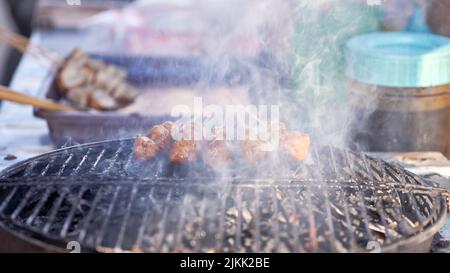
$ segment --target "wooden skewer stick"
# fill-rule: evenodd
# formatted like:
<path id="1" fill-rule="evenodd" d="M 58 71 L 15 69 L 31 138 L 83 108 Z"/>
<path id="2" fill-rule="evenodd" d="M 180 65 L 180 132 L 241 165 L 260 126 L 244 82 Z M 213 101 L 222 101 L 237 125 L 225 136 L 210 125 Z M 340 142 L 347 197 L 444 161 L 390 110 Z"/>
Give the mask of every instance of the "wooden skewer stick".
<path id="1" fill-rule="evenodd" d="M 11 32 L 1 27 L 0 28 L 0 40 L 12 47 L 23 53 L 29 53 L 37 57 L 43 58 L 59 66 L 63 64 L 63 59 L 55 54 L 37 45 L 30 42 L 29 39 L 23 36 L 16 33 Z"/>
<path id="2" fill-rule="evenodd" d="M 5 100 L 17 103 L 26 105 L 30 105 L 38 108 L 54 112 L 62 112 L 75 111 L 75 109 L 70 106 L 49 100 L 39 99 L 14 91 L 6 87 L 0 85 L 0 100 Z"/>

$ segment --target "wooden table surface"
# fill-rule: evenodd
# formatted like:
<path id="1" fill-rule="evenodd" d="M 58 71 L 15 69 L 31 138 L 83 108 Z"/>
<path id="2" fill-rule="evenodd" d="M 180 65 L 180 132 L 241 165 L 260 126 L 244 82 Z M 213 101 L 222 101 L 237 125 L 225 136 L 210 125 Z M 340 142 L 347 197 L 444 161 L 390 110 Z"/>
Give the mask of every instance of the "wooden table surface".
<path id="1" fill-rule="evenodd" d="M 32 108 L 27 106 L 22 106 L 7 102 L 2 102 L 0 109 L 0 170 L 20 161 L 49 151 L 56 148 L 52 144 L 48 136 L 48 130 L 46 122 L 33 116 Z M 410 170 L 421 175 L 425 175 L 437 181 L 442 185 L 450 189 L 450 162 L 441 153 L 386 154 L 388 153 L 379 153 L 374 155 L 384 158 L 389 161 L 397 161 Z M 12 89 L 19 90 L 27 94 L 35 96 L 42 96 L 40 87 L 45 79 L 51 65 L 45 61 L 39 60 L 29 55 L 25 55 L 18 67 L 10 86 Z M 93 45 L 83 40 L 80 35 L 72 32 L 61 32 L 55 33 L 43 31 L 36 31 L 32 38 L 33 42 L 42 44 L 46 47 L 63 55 L 69 52 L 75 45 L 91 51 L 102 50 L 101 48 L 88 48 Z M 439 233 L 446 241 L 450 241 L 450 217 L 445 228 Z M 17 158 L 14 160 L 5 160 L 6 155 L 13 155 Z M 446 248 L 445 247 L 436 251 L 450 252 L 450 247 Z"/>

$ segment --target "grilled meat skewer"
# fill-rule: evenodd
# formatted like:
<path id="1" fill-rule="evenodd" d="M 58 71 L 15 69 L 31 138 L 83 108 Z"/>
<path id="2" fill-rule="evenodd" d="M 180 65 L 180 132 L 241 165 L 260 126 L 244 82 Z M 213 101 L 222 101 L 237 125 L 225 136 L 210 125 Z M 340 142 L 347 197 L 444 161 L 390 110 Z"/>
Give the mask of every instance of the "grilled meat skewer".
<path id="1" fill-rule="evenodd" d="M 183 164 L 192 162 L 196 160 L 197 158 L 197 145 L 195 141 L 191 140 L 181 140 L 176 142 L 172 145 L 172 146 L 170 154 L 170 160 L 173 162 Z"/>
<path id="2" fill-rule="evenodd" d="M 134 151 L 135 155 L 138 160 L 149 160 L 156 156 L 159 151 L 158 145 L 151 139 L 145 136 L 139 135 L 138 135 L 135 141 L 134 146 Z"/>
<path id="3" fill-rule="evenodd" d="M 290 131 L 284 133 L 281 137 L 281 146 L 284 152 L 286 152 L 292 159 L 297 161 L 301 161 L 305 160 L 308 154 L 310 145 L 310 137 L 306 134 L 300 132 L 294 131 Z"/>
<path id="4" fill-rule="evenodd" d="M 168 148 L 172 142 L 171 131 L 173 124 L 167 121 L 166 123 L 152 127 L 149 132 L 148 136 L 144 136 L 140 135 L 136 137 L 134 149 L 136 156 L 139 160 L 149 160 L 156 156 L 160 152 Z"/>
<path id="5" fill-rule="evenodd" d="M 267 153 L 268 152 L 263 150 L 263 142 L 259 140 L 244 140 L 240 142 L 240 146 L 241 152 L 243 158 L 250 163 L 255 163 L 263 158 L 264 158 Z"/>
<path id="6" fill-rule="evenodd" d="M 150 139 L 152 139 L 158 146 L 160 150 L 166 149 L 170 145 L 172 140 L 171 133 L 171 132 L 166 126 L 162 125 L 156 125 L 150 129 L 150 131 L 148 135 Z"/>
<path id="7" fill-rule="evenodd" d="M 147 136 L 138 136 L 135 142 L 135 148 L 136 157 L 141 160 L 148 160 L 154 157 L 163 150 L 170 149 L 169 157 L 172 162 L 183 164 L 189 163 L 196 160 L 200 150 L 198 141 L 192 139 L 197 124 L 193 123 L 182 126 L 181 135 L 187 138 L 174 142 L 171 133 L 175 125 L 169 121 L 151 128 Z M 286 131 L 285 125 L 281 123 L 270 127 L 268 131 L 277 130 L 280 137 L 280 146 L 282 151 L 288 155 L 295 161 L 301 161 L 305 160 L 308 154 L 310 145 L 310 139 L 308 135 L 297 131 Z M 201 152 L 204 160 L 212 166 L 217 165 L 225 165 L 229 163 L 233 156 L 225 140 L 214 139 L 208 142 L 202 147 Z M 270 151 L 265 149 L 265 142 L 258 140 L 248 140 L 239 141 L 239 146 L 243 159 L 250 163 L 254 163 L 267 157 Z"/>
<path id="8" fill-rule="evenodd" d="M 230 162 L 232 157 L 231 152 L 228 147 L 226 141 L 222 140 L 218 140 L 216 139 L 206 143 L 208 144 L 203 147 L 203 153 L 202 151 L 203 158 L 208 164 L 212 166 L 219 165 L 223 166 L 224 165 L 228 165 Z"/>

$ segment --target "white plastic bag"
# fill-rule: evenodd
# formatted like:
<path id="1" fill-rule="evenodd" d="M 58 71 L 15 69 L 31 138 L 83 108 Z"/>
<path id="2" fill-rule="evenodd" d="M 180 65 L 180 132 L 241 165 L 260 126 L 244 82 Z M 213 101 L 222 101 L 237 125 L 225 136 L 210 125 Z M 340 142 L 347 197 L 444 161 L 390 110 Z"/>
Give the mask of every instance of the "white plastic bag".
<path id="1" fill-rule="evenodd" d="M 96 15 L 81 24 L 81 28 L 91 33 L 92 43 L 107 45 L 110 51 L 125 52 L 133 54 L 172 55 L 193 55 L 228 54 L 253 54 L 258 53 L 261 30 L 260 26 L 264 25 L 264 21 L 272 16 L 276 16 L 276 13 L 268 14 L 269 10 L 263 5 L 274 0 L 259 1 L 255 0 L 242 1 L 238 0 L 189 0 L 177 1 L 141 0 L 131 4 L 122 9 L 110 10 Z"/>

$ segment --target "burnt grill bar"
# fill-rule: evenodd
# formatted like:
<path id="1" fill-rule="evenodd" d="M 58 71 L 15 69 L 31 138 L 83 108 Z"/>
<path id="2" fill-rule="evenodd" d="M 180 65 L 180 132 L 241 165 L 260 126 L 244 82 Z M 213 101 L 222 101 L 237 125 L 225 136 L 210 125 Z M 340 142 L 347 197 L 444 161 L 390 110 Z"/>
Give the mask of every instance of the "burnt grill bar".
<path id="1" fill-rule="evenodd" d="M 438 229 L 445 218 L 448 193 L 397 167 L 359 153 L 338 150 L 330 147 L 323 148 L 313 147 L 310 162 L 294 165 L 273 167 L 281 171 L 264 170 L 264 177 L 251 176 L 244 170 L 227 177 L 211 175 L 213 171 L 202 171 L 200 167 L 189 169 L 175 167 L 161 158 L 145 163 L 135 161 L 132 150 L 133 140 L 129 139 L 66 148 L 28 161 L 0 173 L 0 225 L 5 229 L 20 232 L 31 238 L 38 238 L 51 246 L 64 247 L 68 241 L 77 240 L 88 250 L 107 252 L 304 252 L 365 252 L 368 242 L 378 242 L 384 251 L 395 251 L 405 242 L 412 240 L 427 241 L 420 235 Z"/>
<path id="2" fill-rule="evenodd" d="M 78 237 L 78 241 L 82 242 L 85 241 L 85 237 L 87 233 L 88 226 L 91 220 L 94 216 L 94 212 L 96 208 L 98 203 L 102 197 L 102 195 L 100 191 L 97 191 L 93 200 L 91 208 L 88 210 L 87 215 L 85 219 L 82 223 L 82 228 L 81 226 L 80 232 Z"/>

